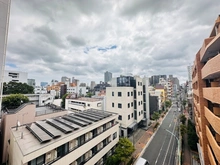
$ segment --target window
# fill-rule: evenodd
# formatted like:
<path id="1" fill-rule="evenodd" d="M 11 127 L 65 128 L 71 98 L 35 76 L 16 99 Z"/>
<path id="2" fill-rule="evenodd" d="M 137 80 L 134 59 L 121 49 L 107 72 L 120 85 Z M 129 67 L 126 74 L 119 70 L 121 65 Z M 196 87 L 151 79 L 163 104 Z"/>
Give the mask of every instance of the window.
<path id="1" fill-rule="evenodd" d="M 130 96 L 130 92 L 127 93 L 128 97 Z"/>
<path id="2" fill-rule="evenodd" d="M 141 114 L 143 114 L 143 110 L 141 110 Z"/>
<path id="3" fill-rule="evenodd" d="M 131 115 L 133 119 L 133 112 Z"/>
<path id="4" fill-rule="evenodd" d="M 139 87 L 139 83 L 138 81 L 138 85 Z"/>
<path id="5" fill-rule="evenodd" d="M 128 120 L 130 120 L 130 115 L 128 115 Z"/>
<path id="6" fill-rule="evenodd" d="M 133 96 L 133 92 L 131 92 L 131 96 Z"/>
<path id="7" fill-rule="evenodd" d="M 112 92 L 112 96 L 114 96 L 114 92 Z"/>
<path id="8" fill-rule="evenodd" d="M 122 108 L 122 104 L 120 103 L 118 103 L 118 108 Z"/>
<path id="9" fill-rule="evenodd" d="M 133 107 L 133 102 L 131 102 L 131 107 Z"/>
<path id="10" fill-rule="evenodd" d="M 128 103 L 128 108 L 130 108 L 130 103 Z"/>
<path id="11" fill-rule="evenodd" d="M 141 100 L 141 106 L 143 104 Z"/>
<path id="12" fill-rule="evenodd" d="M 139 110 L 139 112 L 139 117 L 141 114 Z"/>
<path id="13" fill-rule="evenodd" d="M 118 120 L 122 120 L 122 116 L 120 114 L 118 117 Z"/>
<path id="14" fill-rule="evenodd" d="M 57 148 L 57 157 L 62 157 L 63 156 L 68 152 L 69 148 L 69 144 L 67 143 L 66 143 L 62 145 Z"/>
<path id="15" fill-rule="evenodd" d="M 138 96 L 140 96 L 140 92 L 138 90 Z"/>
<path id="16" fill-rule="evenodd" d="M 118 92 L 118 97 L 121 97 L 122 95 L 122 93 L 120 92 Z"/>
<path id="17" fill-rule="evenodd" d="M 114 103 L 112 103 L 112 107 L 114 107 Z"/>
<path id="18" fill-rule="evenodd" d="M 141 94 L 142 96 L 142 92 L 141 90 Z"/>
<path id="19" fill-rule="evenodd" d="M 140 105 L 140 101 L 139 100 L 138 105 Z"/>
<path id="20" fill-rule="evenodd" d="M 28 162 L 28 165 L 43 165 L 45 162 L 45 155 L 46 154 L 42 155 Z"/>
<path id="21" fill-rule="evenodd" d="M 88 107 L 90 107 L 90 104 L 87 104 Z"/>
<path id="22" fill-rule="evenodd" d="M 113 135 L 113 141 L 116 137 L 117 139 L 117 133 L 116 131 Z"/>

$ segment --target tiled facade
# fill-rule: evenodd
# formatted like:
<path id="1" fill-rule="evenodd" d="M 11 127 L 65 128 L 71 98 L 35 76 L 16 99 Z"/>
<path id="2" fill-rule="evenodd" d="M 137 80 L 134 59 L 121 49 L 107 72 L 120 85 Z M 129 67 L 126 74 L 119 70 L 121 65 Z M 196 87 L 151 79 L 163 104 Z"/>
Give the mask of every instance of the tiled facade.
<path id="1" fill-rule="evenodd" d="M 220 63 L 220 19 L 220 15 L 216 21 L 209 37 L 205 39 L 203 44 L 201 48 L 196 55 L 194 63 L 192 76 L 193 96 L 194 108 L 196 128 L 197 135 L 199 139 L 198 149 L 200 153 L 200 159 L 202 163 L 206 165 L 210 164 L 213 165 L 220 164 Z"/>

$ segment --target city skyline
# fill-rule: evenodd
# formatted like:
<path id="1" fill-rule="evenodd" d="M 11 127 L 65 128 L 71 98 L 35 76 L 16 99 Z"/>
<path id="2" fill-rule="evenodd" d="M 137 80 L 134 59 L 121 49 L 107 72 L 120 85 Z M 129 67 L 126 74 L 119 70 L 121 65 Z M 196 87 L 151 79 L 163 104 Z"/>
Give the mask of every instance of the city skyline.
<path id="1" fill-rule="evenodd" d="M 100 1 L 102 2 L 92 1 L 87 2 L 79 1 L 68 2 L 62 1 L 57 1 L 50 3 L 46 1 L 42 3 L 38 1 L 11 1 L 11 8 L 10 21 L 5 70 L 28 71 L 29 78 L 36 79 L 36 85 L 43 81 L 48 82 L 53 79 L 58 79 L 64 75 L 68 77 L 74 76 L 83 82 L 89 83 L 92 80 L 98 82 L 103 80 L 103 73 L 107 70 L 111 72 L 116 76 L 123 74 L 130 73 L 137 75 L 149 77 L 153 75 L 164 74 L 168 75 L 171 74 L 179 78 L 181 83 L 187 80 L 187 65 L 192 65 L 194 53 L 197 51 L 202 43 L 202 39 L 207 37 L 212 28 L 213 20 L 217 19 L 219 2 L 203 2 L 196 0 L 193 4 L 189 1 L 179 2 L 175 1 L 165 2 L 142 1 L 131 1 L 128 3 L 125 1 Z"/>

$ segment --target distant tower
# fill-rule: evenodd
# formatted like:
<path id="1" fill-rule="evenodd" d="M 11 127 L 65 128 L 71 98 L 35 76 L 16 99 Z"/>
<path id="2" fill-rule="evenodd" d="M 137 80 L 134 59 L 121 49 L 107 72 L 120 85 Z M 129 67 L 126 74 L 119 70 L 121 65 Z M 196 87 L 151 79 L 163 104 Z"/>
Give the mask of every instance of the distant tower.
<path id="1" fill-rule="evenodd" d="M 192 79 L 192 70 L 193 66 L 187 66 L 188 74 L 188 81 L 190 81 L 191 83 Z"/>
<path id="2" fill-rule="evenodd" d="M 91 81 L 90 89 L 94 89 L 95 85 L 96 85 L 95 82 L 96 81 Z"/>
<path id="3" fill-rule="evenodd" d="M 112 77 L 112 73 L 107 71 L 104 73 L 104 82 L 106 83 L 110 81 L 111 81 Z"/>

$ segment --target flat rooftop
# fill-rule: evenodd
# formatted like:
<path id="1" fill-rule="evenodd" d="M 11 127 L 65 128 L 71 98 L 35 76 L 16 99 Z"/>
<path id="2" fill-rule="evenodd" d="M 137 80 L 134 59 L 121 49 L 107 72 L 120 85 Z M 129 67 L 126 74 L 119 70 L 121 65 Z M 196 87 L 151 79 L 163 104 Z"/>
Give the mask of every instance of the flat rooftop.
<path id="1" fill-rule="evenodd" d="M 90 127 L 90 126 L 106 119 L 116 114 L 104 111 L 92 109 L 90 109 L 85 111 L 77 113 L 72 113 L 62 116 L 34 122 L 18 127 L 18 131 L 15 126 L 11 130 L 13 135 L 16 140 L 23 155 L 26 155 L 33 152 L 50 145 L 65 138 L 74 134 L 86 128 Z M 23 137 L 21 138 L 22 133 L 23 133 Z"/>
<path id="2" fill-rule="evenodd" d="M 75 100 L 78 101 L 76 100 L 81 101 L 94 102 L 103 100 L 103 98 L 95 98 L 83 97 L 79 97 L 81 98 L 69 99 L 71 100 Z"/>

